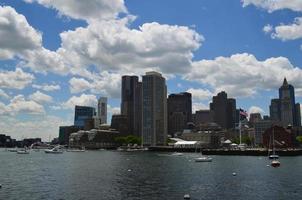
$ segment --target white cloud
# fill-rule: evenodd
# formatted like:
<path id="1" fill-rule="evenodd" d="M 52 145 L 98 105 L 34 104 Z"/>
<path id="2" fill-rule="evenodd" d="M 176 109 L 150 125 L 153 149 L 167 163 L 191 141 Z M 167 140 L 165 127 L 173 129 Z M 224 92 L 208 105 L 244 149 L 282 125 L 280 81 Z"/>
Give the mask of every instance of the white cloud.
<path id="1" fill-rule="evenodd" d="M 31 49 L 29 50 L 40 48 L 42 41 L 42 34 L 37 31 L 29 25 L 26 19 L 23 15 L 17 13 L 14 8 L 7 6 L 0 6 L 0 47 L 1 45 L 0 54 L 0 59 L 11 59 L 16 54 L 22 54 L 26 50 Z"/>
<path id="2" fill-rule="evenodd" d="M 302 10 L 302 1 L 300 0 L 241 0 L 243 4 L 243 8 L 244 7 L 251 5 L 268 10 L 268 12 L 272 12 L 278 10 L 285 9 L 289 9 L 294 11 L 301 12 Z"/>
<path id="3" fill-rule="evenodd" d="M 82 106 L 87 106 L 96 107 L 97 103 L 97 99 L 95 95 L 91 95 L 83 94 L 80 96 L 73 96 L 68 100 L 66 102 L 62 103 L 62 108 L 65 109 L 65 108 L 70 109 L 75 109 L 73 108 L 77 105 Z"/>
<path id="4" fill-rule="evenodd" d="M 107 110 L 109 115 L 120 114 L 120 107 L 114 107 L 110 105 L 107 105 Z"/>
<path id="5" fill-rule="evenodd" d="M 193 101 L 201 101 L 210 99 L 213 95 L 213 93 L 206 89 L 197 89 L 191 88 L 186 91 L 192 94 L 192 97 Z"/>
<path id="6" fill-rule="evenodd" d="M 18 68 L 16 68 L 15 71 L 10 71 L 0 70 L 0 88 L 20 89 L 22 89 L 24 88 L 31 83 L 35 77 L 32 74 L 24 72 L 22 69 Z"/>
<path id="7" fill-rule="evenodd" d="M 45 91 L 49 91 L 47 92 L 52 91 L 59 90 L 61 89 L 60 85 L 54 84 L 53 85 L 49 84 L 50 85 L 46 84 L 41 85 L 33 84 L 32 87 L 36 89 L 39 89 Z"/>
<path id="8" fill-rule="evenodd" d="M 78 28 L 73 31 L 67 31 L 60 34 L 62 41 L 62 46 L 57 52 L 64 57 L 68 63 L 76 68 L 80 68 L 86 66 L 95 65 L 100 71 L 109 70 L 114 72 L 129 73 L 135 71 L 140 74 L 151 69 L 158 70 L 164 73 L 182 73 L 188 71 L 191 65 L 191 60 L 193 56 L 192 52 L 198 48 L 203 40 L 202 36 L 187 27 L 179 26 L 162 25 L 155 22 L 142 24 L 139 29 L 130 29 L 127 25 L 129 21 L 125 18 L 120 20 L 101 21 L 90 24 L 85 28 Z"/>
<path id="9" fill-rule="evenodd" d="M 35 114 L 33 115 L 40 114 L 44 114 L 45 112 L 44 107 L 38 103 L 34 101 L 30 100 L 26 100 L 23 95 L 18 95 L 16 96 L 9 101 L 11 102 L 7 105 L 4 104 L 0 102 L 1 111 L 0 114 L 5 115 L 15 115 L 23 113 L 26 114 Z"/>
<path id="10" fill-rule="evenodd" d="M 293 24 L 286 25 L 282 24 L 274 28 L 274 32 L 271 35 L 271 37 L 275 39 L 279 39 L 285 41 L 290 40 L 294 40 L 302 38 L 302 17 L 297 17 L 299 18 L 295 18 L 295 20 Z"/>
<path id="11" fill-rule="evenodd" d="M 248 114 L 257 113 L 264 114 L 265 112 L 263 109 L 257 106 L 251 106 L 249 109 L 248 113 L 250 113 Z"/>
<path id="12" fill-rule="evenodd" d="M 124 4 L 124 0 L 90 0 L 88 1 L 78 0 L 24 0 L 25 2 L 30 3 L 36 2 L 46 7 L 56 9 L 60 15 L 64 15 L 76 19 L 81 19 L 90 21 L 95 20 L 104 20 L 113 19 L 117 18 L 119 13 L 127 13 L 127 10 Z"/>
<path id="13" fill-rule="evenodd" d="M 110 73 L 106 71 L 104 71 L 98 74 L 91 74 L 90 78 L 90 82 L 87 80 L 83 78 L 76 78 L 74 77 L 69 80 L 70 88 L 71 93 L 78 93 L 86 91 L 90 91 L 91 93 L 109 97 L 110 98 L 119 98 L 120 96 L 121 79 L 121 75 L 117 73 Z"/>
<path id="14" fill-rule="evenodd" d="M 41 104 L 48 103 L 52 102 L 53 101 L 52 97 L 43 93 L 39 91 L 36 91 L 36 92 L 30 95 L 29 98 L 29 99 Z"/>
<path id="15" fill-rule="evenodd" d="M 1 89 L 0 90 L 0 98 L 3 98 L 8 99 L 9 97 L 9 96 L 6 92 Z"/>
<path id="16" fill-rule="evenodd" d="M 199 110 L 208 110 L 209 108 L 210 107 L 202 103 L 193 102 L 192 105 L 192 111 L 193 113 Z"/>
<path id="17" fill-rule="evenodd" d="M 260 90 L 264 90 L 277 89 L 282 83 L 283 78 L 287 77 L 289 81 L 297 88 L 302 88 L 302 82 L 301 78 L 302 74 L 302 70 L 298 67 L 294 67 L 287 58 L 283 57 L 269 58 L 263 61 L 257 60 L 255 56 L 251 54 L 244 53 L 242 54 L 236 54 L 229 57 L 218 57 L 213 60 L 202 60 L 193 63 L 193 69 L 189 74 L 184 76 L 187 80 L 199 82 L 203 84 L 207 84 L 213 88 L 216 92 L 224 90 L 232 97 L 247 96 L 251 96 L 255 94 Z"/>
<path id="18" fill-rule="evenodd" d="M 272 25 L 268 24 L 267 25 L 263 27 L 263 32 L 266 34 L 271 33 L 273 29 Z"/>

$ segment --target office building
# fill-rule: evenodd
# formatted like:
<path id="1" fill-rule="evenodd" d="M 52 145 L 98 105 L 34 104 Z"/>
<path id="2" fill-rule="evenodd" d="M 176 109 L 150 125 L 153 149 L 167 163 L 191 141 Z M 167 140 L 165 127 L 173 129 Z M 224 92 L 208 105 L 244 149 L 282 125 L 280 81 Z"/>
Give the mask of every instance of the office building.
<path id="1" fill-rule="evenodd" d="M 142 128 L 142 83 L 138 81 L 138 77 L 136 76 L 123 76 L 122 79 L 121 101 L 121 114 L 127 117 L 129 132 L 130 133 L 137 136 L 141 136 Z"/>
<path id="2" fill-rule="evenodd" d="M 269 109 L 270 109 L 270 118 L 271 120 L 276 122 L 281 121 L 281 112 L 280 99 L 272 99 L 271 102 Z"/>
<path id="3" fill-rule="evenodd" d="M 92 117 L 95 116 L 95 108 L 86 106 L 80 106 L 76 105 L 75 108 L 74 125 L 80 127 L 84 128 L 86 119 L 87 120 L 88 119 L 94 118 Z"/>
<path id="4" fill-rule="evenodd" d="M 210 110 L 213 111 L 214 115 L 214 122 L 221 126 L 222 128 L 226 129 L 230 129 L 235 128 L 236 118 L 236 100 L 231 98 L 228 99 L 227 97 L 227 93 L 223 91 L 219 93 L 218 92 L 217 96 L 214 96 L 212 100 L 212 103 L 210 103 Z"/>
<path id="5" fill-rule="evenodd" d="M 168 97 L 167 103 L 168 109 L 168 134 L 174 136 L 174 133 L 178 133 L 183 131 L 185 129 L 188 122 L 192 122 L 192 96 L 190 93 L 184 92 L 185 93 L 174 94 L 170 94 Z"/>
<path id="6" fill-rule="evenodd" d="M 213 111 L 209 110 L 198 110 L 200 111 L 196 111 L 194 115 L 193 113 L 192 119 L 193 117 L 193 124 L 194 122 L 195 126 L 197 126 L 201 124 L 203 124 L 210 123 L 214 121 L 214 115 Z"/>
<path id="7" fill-rule="evenodd" d="M 101 124 L 106 124 L 107 122 L 107 98 L 105 97 L 100 97 L 98 101 L 98 111 L 97 109 L 98 115 L 99 120 L 100 118 Z"/>
<path id="8" fill-rule="evenodd" d="M 143 77 L 143 82 L 142 80 L 143 88 L 143 118 L 142 137 L 143 145 L 149 146 L 164 145 L 166 144 L 167 132 L 167 90 L 166 86 L 165 79 L 160 73 L 154 72 L 147 72 Z"/>

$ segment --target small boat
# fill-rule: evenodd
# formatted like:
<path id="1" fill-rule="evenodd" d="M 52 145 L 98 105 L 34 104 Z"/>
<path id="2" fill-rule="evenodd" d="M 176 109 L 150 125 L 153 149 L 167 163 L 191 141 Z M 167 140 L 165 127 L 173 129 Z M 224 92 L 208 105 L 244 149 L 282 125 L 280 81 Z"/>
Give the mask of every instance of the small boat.
<path id="1" fill-rule="evenodd" d="M 184 197 L 184 199 L 188 200 L 191 199 L 190 195 L 189 194 L 185 194 Z"/>
<path id="2" fill-rule="evenodd" d="M 275 154 L 271 154 L 273 155 L 269 155 L 269 159 L 279 159 L 279 156 Z"/>
<path id="3" fill-rule="evenodd" d="M 52 149 L 47 149 L 46 148 L 45 153 L 56 154 L 62 154 L 63 152 L 59 147 L 55 147 Z"/>
<path id="4" fill-rule="evenodd" d="M 275 152 L 275 145 L 274 132 L 274 128 L 272 128 L 273 130 L 272 141 L 272 153 L 273 154 L 269 155 L 269 159 L 279 159 L 279 154 L 278 156 Z M 269 142 L 268 154 L 269 153 L 270 154 L 269 150 L 270 148 L 270 144 L 271 142 Z"/>
<path id="5" fill-rule="evenodd" d="M 208 156 L 199 156 L 201 157 L 195 158 L 195 162 L 212 162 L 212 158 Z"/>
<path id="6" fill-rule="evenodd" d="M 183 154 L 184 153 L 175 152 L 170 155 L 175 156 L 182 156 Z"/>
<path id="7" fill-rule="evenodd" d="M 277 160 L 273 160 L 271 163 L 271 166 L 274 167 L 280 167 L 281 163 Z"/>
<path id="8" fill-rule="evenodd" d="M 20 149 L 22 150 L 18 150 L 17 153 L 18 154 L 29 154 L 31 152 L 29 150 L 25 149 Z"/>

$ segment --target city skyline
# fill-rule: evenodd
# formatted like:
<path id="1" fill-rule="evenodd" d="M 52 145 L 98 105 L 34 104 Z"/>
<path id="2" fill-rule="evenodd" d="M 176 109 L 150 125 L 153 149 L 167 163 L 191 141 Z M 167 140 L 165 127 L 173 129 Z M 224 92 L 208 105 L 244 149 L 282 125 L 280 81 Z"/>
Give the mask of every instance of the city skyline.
<path id="1" fill-rule="evenodd" d="M 289 3 L 271 5 L 269 1 L 264 0 L 262 4 L 255 0 L 229 1 L 204 1 L 180 2 L 170 1 L 162 2 L 158 1 L 146 2 L 117 0 L 113 1 L 95 0 L 89 5 L 74 1 L 58 4 L 37 0 L 18 1 L 14 0 L 0 0 L 0 48 L 0 131 L 19 139 L 23 137 L 41 137 L 46 141 L 50 136 L 57 137 L 59 125 L 72 125 L 75 105 L 90 106 L 96 107 L 99 97 L 108 97 L 108 120 L 113 113 L 119 112 L 121 103 L 121 75 L 137 75 L 141 82 L 141 77 L 145 72 L 153 70 L 160 72 L 166 79 L 168 93 L 191 92 L 193 112 L 202 108 L 208 108 L 211 97 L 224 90 L 230 98 L 236 98 L 237 107 L 241 107 L 253 112 L 258 111 L 269 116 L 271 99 L 278 98 L 278 90 L 284 77 L 296 88 L 296 102 L 301 102 L 302 84 L 301 36 L 301 4 L 294 5 Z M 90 13 L 80 9 L 84 6 L 90 6 Z"/>

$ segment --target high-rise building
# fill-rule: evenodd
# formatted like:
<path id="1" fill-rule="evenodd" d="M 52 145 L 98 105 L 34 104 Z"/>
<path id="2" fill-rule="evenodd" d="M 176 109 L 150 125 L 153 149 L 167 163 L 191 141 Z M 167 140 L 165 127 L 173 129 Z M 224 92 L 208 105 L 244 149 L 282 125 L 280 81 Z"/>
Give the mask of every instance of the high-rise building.
<path id="1" fill-rule="evenodd" d="M 139 136 L 141 136 L 142 128 L 142 83 L 138 81 L 138 77 L 136 76 L 123 76 L 122 79 L 121 101 L 121 114 L 126 116 L 129 119 L 127 119 L 129 131 L 132 134 Z"/>
<path id="2" fill-rule="evenodd" d="M 181 132 L 185 129 L 188 122 L 192 122 L 192 97 L 191 93 L 183 92 L 185 93 L 174 94 L 170 94 L 168 97 L 167 103 L 168 109 L 168 134 L 174 136 L 174 133 Z"/>
<path id="3" fill-rule="evenodd" d="M 88 119 L 92 119 L 95 114 L 95 108 L 86 106 L 80 106 L 76 105 L 75 108 L 74 125 L 79 127 L 84 128 L 86 120 Z"/>
<path id="4" fill-rule="evenodd" d="M 301 116 L 300 105 L 301 104 L 297 103 L 295 105 L 295 112 L 296 122 L 296 126 L 301 126 Z"/>
<path id="5" fill-rule="evenodd" d="M 143 77 L 143 82 L 142 80 L 143 88 L 143 118 L 142 137 L 143 145 L 149 146 L 164 145 L 166 144 L 167 132 L 167 90 L 166 86 L 165 79 L 160 73 L 154 72 L 147 72 Z"/>
<path id="6" fill-rule="evenodd" d="M 102 124 L 106 124 L 107 122 L 107 98 L 105 97 L 100 97 L 98 101 L 98 118 L 100 119 L 101 123 Z"/>
<path id="7" fill-rule="evenodd" d="M 226 129 L 230 129 L 235 127 L 236 117 L 236 100 L 234 99 L 228 99 L 227 97 L 227 93 L 223 91 L 214 96 L 212 102 L 211 104 L 210 102 L 210 110 L 213 111 L 214 115 L 214 122 L 221 126 L 221 127 Z"/>
<path id="8" fill-rule="evenodd" d="M 251 113 L 249 118 L 249 122 L 252 126 L 255 122 L 262 120 L 261 114 L 259 113 Z"/>
<path id="9" fill-rule="evenodd" d="M 281 121 L 281 112 L 280 99 L 272 99 L 271 102 L 269 109 L 270 109 L 270 119 L 273 121 L 277 122 Z"/>
<path id="10" fill-rule="evenodd" d="M 192 115 L 193 121 L 193 123 L 196 125 L 194 126 L 199 126 L 201 124 L 206 124 L 210 123 L 214 121 L 214 112 L 210 110 L 198 110 L 200 111 L 196 111 L 195 114 Z"/>

